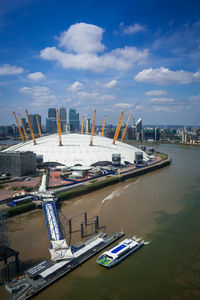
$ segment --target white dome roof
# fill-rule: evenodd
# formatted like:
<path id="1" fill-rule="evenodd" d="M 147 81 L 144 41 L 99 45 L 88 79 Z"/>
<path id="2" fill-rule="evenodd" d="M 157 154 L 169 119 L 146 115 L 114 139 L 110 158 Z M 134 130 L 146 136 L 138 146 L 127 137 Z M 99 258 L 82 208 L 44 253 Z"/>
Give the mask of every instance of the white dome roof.
<path id="1" fill-rule="evenodd" d="M 59 146 L 58 135 L 56 134 L 45 136 L 41 138 L 36 139 L 36 145 L 34 145 L 32 140 L 25 143 L 21 143 L 13 146 L 5 150 L 8 151 L 32 151 L 38 155 L 43 155 L 43 162 L 55 162 L 60 163 L 67 166 L 73 166 L 79 164 L 83 166 L 89 166 L 100 161 L 108 161 L 112 162 L 112 154 L 121 154 L 121 162 L 127 161 L 134 164 L 135 152 L 140 151 L 139 149 L 127 144 L 116 141 L 115 145 L 112 144 L 112 139 L 99 136 L 93 136 L 93 146 L 89 146 L 91 136 L 84 134 L 76 134 L 72 133 L 70 134 L 62 134 L 62 142 L 63 146 Z M 148 158 L 145 152 L 143 152 L 143 158 L 146 162 Z"/>

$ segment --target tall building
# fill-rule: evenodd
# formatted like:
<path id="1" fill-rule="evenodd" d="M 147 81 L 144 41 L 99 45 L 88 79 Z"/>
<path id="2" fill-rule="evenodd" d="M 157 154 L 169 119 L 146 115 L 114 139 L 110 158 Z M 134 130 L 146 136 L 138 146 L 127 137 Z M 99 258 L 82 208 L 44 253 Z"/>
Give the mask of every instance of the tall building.
<path id="1" fill-rule="evenodd" d="M 56 119 L 56 108 L 49 108 L 48 111 L 48 118 L 52 118 Z"/>
<path id="2" fill-rule="evenodd" d="M 138 140 L 142 140 L 143 131 L 142 124 L 142 118 L 139 118 L 136 123 L 135 125 L 136 129 L 136 139 Z"/>
<path id="3" fill-rule="evenodd" d="M 158 128 L 146 128 L 145 130 L 144 128 L 143 134 L 143 138 L 144 140 L 159 141 L 160 139 L 160 129 Z"/>
<path id="4" fill-rule="evenodd" d="M 75 132 L 79 131 L 80 126 L 79 117 L 79 113 L 76 113 L 76 109 L 70 108 L 69 111 L 69 120 L 70 130 L 71 132 Z"/>
<path id="5" fill-rule="evenodd" d="M 37 123 L 36 114 L 32 115 L 29 115 L 30 122 L 34 133 L 39 133 L 38 127 Z M 37 113 L 38 120 L 40 127 L 41 130 L 41 116 L 38 114 Z"/>
<path id="6" fill-rule="evenodd" d="M 26 118 L 22 118 L 22 122 L 26 130 L 27 126 Z"/>
<path id="7" fill-rule="evenodd" d="M 66 109 L 63 107 L 61 107 L 60 110 L 60 117 L 61 127 L 61 131 L 65 131 L 64 128 L 65 130 L 65 126 L 67 123 L 67 118 Z"/>
<path id="8" fill-rule="evenodd" d="M 86 134 L 89 134 L 91 132 L 90 119 L 91 118 L 87 118 L 86 121 L 86 126 L 85 130 Z"/>
<path id="9" fill-rule="evenodd" d="M 56 133 L 57 131 L 56 115 L 56 109 L 54 108 L 49 108 L 48 111 L 48 118 L 46 118 L 46 133 L 53 134 L 51 133 Z"/>

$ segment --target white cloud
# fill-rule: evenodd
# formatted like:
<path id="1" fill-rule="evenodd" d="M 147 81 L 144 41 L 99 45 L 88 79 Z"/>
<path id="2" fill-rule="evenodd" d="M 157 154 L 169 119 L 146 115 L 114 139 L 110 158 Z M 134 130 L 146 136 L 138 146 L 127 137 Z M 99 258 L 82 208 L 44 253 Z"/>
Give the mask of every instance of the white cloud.
<path id="1" fill-rule="evenodd" d="M 180 111 L 180 107 L 178 106 L 171 106 L 163 105 L 161 106 L 154 106 L 152 107 L 153 111 L 160 112 L 170 113 L 168 112 L 172 113 L 178 113 L 176 112 Z"/>
<path id="2" fill-rule="evenodd" d="M 37 106 L 41 106 L 44 104 L 49 103 L 50 100 L 52 105 L 52 101 L 56 100 L 56 96 L 53 93 L 51 89 L 45 86 L 35 86 L 32 88 L 28 87 L 24 87 L 19 90 L 22 93 L 30 94 L 34 100 L 35 101 L 31 104 Z"/>
<path id="3" fill-rule="evenodd" d="M 77 81 L 75 81 L 68 89 L 68 90 L 73 91 L 77 91 L 83 88 L 84 86 L 81 82 Z"/>
<path id="4" fill-rule="evenodd" d="M 109 82 L 105 84 L 105 87 L 109 89 L 115 87 L 117 85 L 117 81 L 116 80 L 113 80 L 109 81 Z"/>
<path id="5" fill-rule="evenodd" d="M 133 104 L 127 103 L 119 103 L 115 104 L 115 107 L 124 108 L 132 108 L 133 106 Z"/>
<path id="6" fill-rule="evenodd" d="M 184 70 L 172 71 L 167 68 L 162 67 L 158 68 L 153 69 L 153 68 L 146 69 L 138 73 L 134 78 L 136 81 L 140 82 L 156 84 L 162 85 L 177 84 L 187 84 L 191 83 L 194 79 L 199 79 L 199 75 L 198 72 L 194 73 L 185 71 Z"/>
<path id="7" fill-rule="evenodd" d="M 0 75 L 13 75 L 20 74 L 24 72 L 24 69 L 22 67 L 12 66 L 8 64 L 3 64 L 5 65 L 0 66 Z"/>
<path id="8" fill-rule="evenodd" d="M 20 88 L 19 91 L 23 93 L 29 92 L 33 89 L 29 87 L 22 87 L 24 88 Z"/>
<path id="9" fill-rule="evenodd" d="M 43 73 L 39 72 L 33 72 L 35 73 L 30 73 L 27 77 L 32 80 L 37 81 L 42 80 L 40 79 L 45 79 L 45 75 Z"/>
<path id="10" fill-rule="evenodd" d="M 173 98 L 161 97 L 154 97 L 156 98 L 152 98 L 151 101 L 151 102 L 158 103 L 173 103 L 174 101 L 174 99 Z"/>
<path id="11" fill-rule="evenodd" d="M 194 79 L 199 80 L 200 78 L 200 69 L 195 73 L 193 75 Z"/>
<path id="12" fill-rule="evenodd" d="M 68 50 L 77 53 L 94 53 L 103 51 L 105 47 L 101 42 L 103 33 L 103 29 L 102 28 L 95 25 L 83 23 L 77 23 L 75 24 L 70 26 L 68 30 L 63 32 L 59 38 L 58 39 L 60 42 L 60 46 L 64 47 Z"/>
<path id="13" fill-rule="evenodd" d="M 123 22 L 121 23 L 120 24 L 120 28 L 123 34 L 134 34 L 139 32 L 143 32 L 146 31 L 146 28 L 143 26 L 137 23 L 134 24 L 130 26 L 125 26 Z"/>
<path id="14" fill-rule="evenodd" d="M 95 92 L 97 91 L 92 92 L 80 91 L 77 95 L 78 99 L 85 101 L 96 101 L 98 104 L 98 102 L 111 101 L 115 100 L 117 98 L 113 95 L 107 94 L 105 94 L 101 92 Z"/>
<path id="15" fill-rule="evenodd" d="M 60 43 L 60 46 L 65 46 L 66 51 L 62 51 L 54 47 L 48 47 L 42 50 L 40 54 L 40 57 L 47 60 L 56 61 L 62 67 L 66 69 L 70 68 L 73 69 L 77 69 L 90 70 L 98 72 L 104 71 L 107 69 L 122 70 L 126 70 L 131 68 L 134 64 L 138 64 L 143 63 L 147 59 L 149 54 L 147 49 L 139 50 L 134 47 L 130 47 L 118 48 L 106 53 L 100 55 L 96 53 L 102 51 L 103 51 L 105 47 L 101 42 L 103 31 L 101 28 L 90 24 L 80 23 L 71 26 L 68 31 L 64 32 L 59 39 Z M 72 35 L 72 31 L 74 32 L 74 36 Z"/>
<path id="16" fill-rule="evenodd" d="M 198 107 L 200 106 L 200 94 L 198 95 L 192 96 L 189 98 L 189 102 L 194 105 Z"/>
<path id="17" fill-rule="evenodd" d="M 167 92 L 164 90 L 152 90 L 147 92 L 143 95 L 150 96 L 161 96 L 166 94 Z"/>

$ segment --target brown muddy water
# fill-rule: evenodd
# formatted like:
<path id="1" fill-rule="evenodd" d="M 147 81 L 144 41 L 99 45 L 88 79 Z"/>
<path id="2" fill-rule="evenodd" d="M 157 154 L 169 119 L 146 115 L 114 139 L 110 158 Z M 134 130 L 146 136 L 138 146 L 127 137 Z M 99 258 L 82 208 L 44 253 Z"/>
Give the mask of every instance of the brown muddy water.
<path id="1" fill-rule="evenodd" d="M 100 221 L 100 225 L 105 226 L 107 233 L 123 229 L 127 237 L 134 235 L 141 236 L 150 243 L 112 269 L 108 270 L 103 268 L 95 263 L 96 256 L 34 298 L 37 299 L 117 299 L 200 299 L 200 234 L 199 230 L 200 220 L 200 147 L 188 147 L 173 145 L 157 145 L 156 150 L 170 154 L 172 158 L 172 164 L 162 169 L 89 194 L 63 203 L 60 214 L 66 232 L 68 232 L 63 215 L 68 219 L 87 210 L 89 218 L 98 215 Z M 48 248 L 49 246 L 45 222 L 42 210 L 40 210 L 12 218 L 10 224 L 10 231 L 11 247 L 19 251 L 21 260 L 28 266 L 41 260 L 50 258 Z M 73 231 L 80 229 L 80 224 L 83 220 L 83 215 L 73 219 Z M 0 299 L 8 299 L 9 295 L 1 286 L 0 291 Z M 72 243 L 80 239 L 80 231 L 72 234 Z M 87 234 L 92 230 L 92 226 L 87 226 Z"/>

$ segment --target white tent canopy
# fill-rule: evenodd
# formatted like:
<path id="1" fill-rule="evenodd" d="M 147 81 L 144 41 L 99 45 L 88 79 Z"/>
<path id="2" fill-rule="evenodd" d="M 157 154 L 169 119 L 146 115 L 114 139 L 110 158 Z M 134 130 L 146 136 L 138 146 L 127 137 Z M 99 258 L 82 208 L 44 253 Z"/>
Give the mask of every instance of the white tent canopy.
<path id="1" fill-rule="evenodd" d="M 6 151 L 32 151 L 38 155 L 43 156 L 43 162 L 56 162 L 70 167 L 76 165 L 89 166 L 100 161 L 112 161 L 112 154 L 121 154 L 121 162 L 123 163 L 127 161 L 134 164 L 135 152 L 139 151 L 137 148 L 127 144 L 116 141 L 115 145 L 112 144 L 112 139 L 99 136 L 94 136 L 93 141 L 93 146 L 89 146 L 91 136 L 84 134 L 77 134 L 73 133 L 71 134 L 62 134 L 62 145 L 60 148 L 58 140 L 58 136 L 59 135 L 55 134 L 36 139 L 36 145 L 33 145 L 32 141 L 15 145 L 5 150 Z M 144 161 L 148 161 L 149 159 L 146 153 L 143 151 L 143 157 Z"/>

